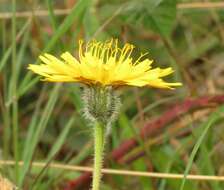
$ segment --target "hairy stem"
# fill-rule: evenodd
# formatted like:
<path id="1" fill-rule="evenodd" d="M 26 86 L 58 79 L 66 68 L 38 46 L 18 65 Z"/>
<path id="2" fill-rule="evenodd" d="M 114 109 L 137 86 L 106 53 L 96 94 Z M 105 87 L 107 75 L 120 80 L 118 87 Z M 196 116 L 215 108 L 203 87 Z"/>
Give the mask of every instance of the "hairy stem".
<path id="1" fill-rule="evenodd" d="M 98 122 L 97 121 L 94 127 L 94 141 L 95 145 L 94 156 L 94 166 L 93 177 L 93 181 L 92 190 L 99 190 L 101 177 L 102 176 L 101 171 L 103 163 L 103 155 L 105 139 L 105 127 L 102 123 Z"/>

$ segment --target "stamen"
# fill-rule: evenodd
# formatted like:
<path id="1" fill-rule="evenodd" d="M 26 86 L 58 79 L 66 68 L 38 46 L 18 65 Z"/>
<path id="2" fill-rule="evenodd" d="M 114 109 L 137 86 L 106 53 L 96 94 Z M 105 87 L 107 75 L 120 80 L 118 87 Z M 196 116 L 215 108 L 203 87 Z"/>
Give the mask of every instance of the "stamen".
<path id="1" fill-rule="evenodd" d="M 131 54 L 134 48 L 135 47 L 129 44 L 125 44 L 125 45 L 121 51 L 121 55 L 119 61 L 121 62 L 128 58 L 128 56 L 129 58 Z"/>
<path id="2" fill-rule="evenodd" d="M 137 65 L 139 63 L 140 59 L 147 55 L 149 53 L 147 53 L 142 54 L 141 52 L 141 54 L 137 60 L 133 63 L 133 65 Z"/>
<path id="3" fill-rule="evenodd" d="M 88 49 L 91 49 L 92 45 L 92 40 L 90 43 L 89 41 L 86 45 L 85 52 L 89 52 L 90 50 Z"/>
<path id="4" fill-rule="evenodd" d="M 103 46 L 104 44 L 103 43 L 99 43 L 97 46 L 96 57 L 99 58 L 100 58 L 100 54 L 101 55 L 103 50 Z"/>
<path id="5" fill-rule="evenodd" d="M 106 56 L 106 60 L 107 62 L 112 54 L 112 50 L 113 40 L 112 38 L 108 44 L 108 48 L 106 52 L 105 51 Z"/>
<path id="6" fill-rule="evenodd" d="M 82 47 L 84 42 L 82 41 L 84 40 L 79 40 L 79 59 L 82 60 L 83 56 L 83 51 Z"/>
<path id="7" fill-rule="evenodd" d="M 104 60 L 107 61 L 106 58 L 106 53 L 108 49 L 108 45 L 107 47 L 106 44 L 103 44 L 101 48 L 101 52 L 99 56 L 99 58 Z"/>

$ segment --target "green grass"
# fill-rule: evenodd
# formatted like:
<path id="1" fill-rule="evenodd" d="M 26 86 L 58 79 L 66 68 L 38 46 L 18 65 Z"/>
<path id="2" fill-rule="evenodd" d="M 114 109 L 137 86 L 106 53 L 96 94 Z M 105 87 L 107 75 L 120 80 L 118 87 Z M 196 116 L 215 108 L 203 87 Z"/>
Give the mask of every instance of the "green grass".
<path id="1" fill-rule="evenodd" d="M 202 132 L 199 133 L 201 133 L 197 140 L 196 144 L 195 144 L 191 154 L 190 155 L 189 160 L 184 173 L 185 178 L 182 181 L 181 185 L 180 190 L 183 190 L 186 181 L 186 177 L 188 174 L 192 165 L 194 159 L 201 145 L 202 144 L 205 137 L 214 123 L 218 121 L 221 117 L 221 115 L 224 111 L 224 107 L 222 105 L 218 110 L 218 111 L 213 113 L 203 125 L 202 128 Z M 205 154 L 205 158 L 208 158 L 209 156 Z M 204 151 L 206 151 L 205 149 Z"/>
<path id="2" fill-rule="evenodd" d="M 133 43 L 136 47 L 136 52 L 132 55 L 137 58 L 138 52 L 149 52 L 149 58 L 154 60 L 154 66 L 164 67 L 171 66 L 176 70 L 173 76 L 167 77 L 168 81 L 182 81 L 184 86 L 174 90 L 161 90 L 149 88 L 134 89 L 125 87 L 117 90 L 121 94 L 122 104 L 121 112 L 118 119 L 112 126 L 111 132 L 106 141 L 105 160 L 105 167 L 110 168 L 185 174 L 185 179 L 149 179 L 144 177 L 129 177 L 109 175 L 104 175 L 102 190 L 123 189 L 196 190 L 221 190 L 224 184 L 217 181 L 194 181 L 186 179 L 187 174 L 214 175 L 223 175 L 223 155 L 222 155 L 224 132 L 222 125 L 224 109 L 221 102 L 209 104 L 190 111 L 178 117 L 153 136 L 144 141 L 139 136 L 140 129 L 147 123 L 157 118 L 162 117 L 164 112 L 171 110 L 172 106 L 180 103 L 190 97 L 200 100 L 201 96 L 223 95 L 223 45 L 221 37 L 223 32 L 221 27 L 224 21 L 224 11 L 220 9 L 176 9 L 177 4 L 195 1 L 154 0 L 110 1 L 80 0 L 72 5 L 68 5 L 69 1 L 55 1 L 49 0 L 32 2 L 23 0 L 19 1 L 14 0 L 1 3 L 0 13 L 8 11 L 12 13 L 12 17 L 8 19 L 0 17 L 0 159 L 16 161 L 14 166 L 0 166 L 0 173 L 22 189 L 37 190 L 60 189 L 70 181 L 83 174 L 79 172 L 55 169 L 49 167 L 50 163 L 70 164 L 88 166 L 92 166 L 93 160 L 93 128 L 83 116 L 82 92 L 83 86 L 76 84 L 60 84 L 42 82 L 39 77 L 27 70 L 28 64 L 40 64 L 39 55 L 46 52 L 51 53 L 58 56 L 65 51 L 69 51 L 76 56 L 78 55 L 78 40 L 83 39 L 87 41 L 91 39 L 107 40 L 113 38 L 118 38 L 121 43 L 126 42 Z M 132 162 L 121 164 L 112 160 L 110 152 L 121 145 L 125 140 L 134 137 L 140 144 L 125 155 L 125 160 L 143 151 L 145 154 Z M 16 12 L 25 11 L 31 11 L 31 6 L 36 12 L 43 9 L 47 11 L 48 16 L 16 17 Z M 68 15 L 57 15 L 56 9 L 72 8 Z M 31 167 L 34 161 L 42 161 L 46 164 L 44 168 Z M 17 161 L 23 161 L 25 165 L 19 166 Z"/>

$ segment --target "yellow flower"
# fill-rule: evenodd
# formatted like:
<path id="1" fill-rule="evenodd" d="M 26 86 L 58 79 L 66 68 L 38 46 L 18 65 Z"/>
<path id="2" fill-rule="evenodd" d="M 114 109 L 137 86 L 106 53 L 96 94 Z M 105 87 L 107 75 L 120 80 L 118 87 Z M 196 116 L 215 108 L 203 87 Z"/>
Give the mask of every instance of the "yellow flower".
<path id="1" fill-rule="evenodd" d="M 144 86 L 150 86 L 160 88 L 171 88 L 174 86 L 180 86 L 182 83 L 170 83 L 166 82 L 161 78 L 173 73 L 173 69 L 171 67 L 163 69 L 159 68 L 152 68 L 151 64 L 154 61 L 147 59 L 143 59 L 145 54 L 142 54 L 135 62 L 131 56 L 134 46 L 130 44 L 125 44 L 122 48 L 118 48 L 118 40 L 113 40 L 104 43 L 95 41 L 88 42 L 84 50 L 83 41 L 79 41 L 79 61 L 68 52 L 63 53 L 60 60 L 52 55 L 46 53 L 40 56 L 39 57 L 43 63 L 39 65 L 30 64 L 28 68 L 34 72 L 44 77 L 44 80 L 52 82 L 77 82 L 84 83 L 88 85 L 92 85 L 99 84 L 103 86 L 119 86 L 128 85 L 141 87 Z"/>

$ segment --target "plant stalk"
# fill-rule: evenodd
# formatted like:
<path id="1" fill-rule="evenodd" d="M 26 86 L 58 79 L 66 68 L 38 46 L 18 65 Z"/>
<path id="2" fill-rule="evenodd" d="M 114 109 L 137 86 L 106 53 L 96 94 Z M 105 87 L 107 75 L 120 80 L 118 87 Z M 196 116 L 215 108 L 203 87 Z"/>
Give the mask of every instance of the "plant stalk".
<path id="1" fill-rule="evenodd" d="M 12 9 L 13 13 L 12 20 L 12 68 L 11 85 L 10 94 L 13 98 L 12 111 L 12 122 L 13 138 L 13 142 L 14 158 L 15 162 L 16 160 L 15 169 L 15 180 L 17 183 L 19 176 L 19 163 L 18 165 L 19 160 L 18 141 L 18 101 L 16 97 L 17 97 L 17 85 L 18 73 L 17 69 L 16 50 L 16 0 L 12 0 Z"/>
<path id="2" fill-rule="evenodd" d="M 100 122 L 96 122 L 95 126 L 94 127 L 94 145 L 95 143 L 94 152 L 94 166 L 93 177 L 92 190 L 99 190 L 100 186 L 100 182 L 102 174 L 101 175 L 101 171 L 103 163 L 103 155 L 105 139 L 105 126 Z"/>

